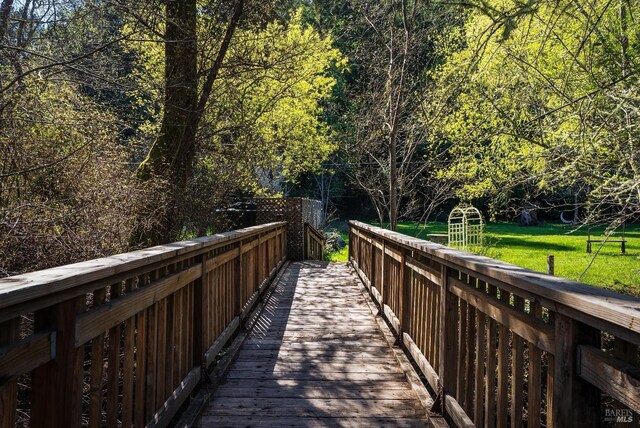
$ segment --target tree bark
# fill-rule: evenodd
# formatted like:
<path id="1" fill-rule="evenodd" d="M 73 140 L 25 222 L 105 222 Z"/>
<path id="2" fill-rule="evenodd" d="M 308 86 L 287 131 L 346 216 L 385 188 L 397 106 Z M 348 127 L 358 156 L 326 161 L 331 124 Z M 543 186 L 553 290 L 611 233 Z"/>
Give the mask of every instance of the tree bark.
<path id="1" fill-rule="evenodd" d="M 146 158 L 138 167 L 138 176 L 144 181 L 156 178 L 164 179 L 168 185 L 166 203 L 167 209 L 155 211 L 163 213 L 163 218 L 157 220 L 152 230 L 137 231 L 132 238 L 133 244 L 154 245 L 170 242 L 176 239 L 182 227 L 181 200 L 193 173 L 192 168 L 197 146 L 196 136 L 199 123 L 211 93 L 213 84 L 217 77 L 244 9 L 244 0 L 237 0 L 218 53 L 210 69 L 206 71 L 202 91 L 198 97 L 197 42 L 196 38 L 197 20 L 196 0 L 167 0 L 166 5 L 165 61 L 165 107 L 160 134 L 152 146 Z"/>
<path id="2" fill-rule="evenodd" d="M 10 13 L 13 5 L 13 0 L 3 0 L 0 6 L 0 43 L 3 43 L 7 31 Z"/>
<path id="3" fill-rule="evenodd" d="M 169 193 L 165 202 L 168 208 L 152 229 L 139 233 L 132 238 L 139 244 L 154 245 L 169 242 L 175 237 L 180 226 L 178 211 L 179 200 L 186 187 L 187 181 L 192 172 L 192 164 L 195 152 L 198 117 L 196 113 L 198 84 L 196 26 L 196 0 L 167 0 L 166 5 L 165 60 L 165 91 L 164 112 L 160 133 L 153 144 L 146 158 L 138 168 L 138 176 L 145 181 L 154 178 L 162 178 L 167 180 Z"/>

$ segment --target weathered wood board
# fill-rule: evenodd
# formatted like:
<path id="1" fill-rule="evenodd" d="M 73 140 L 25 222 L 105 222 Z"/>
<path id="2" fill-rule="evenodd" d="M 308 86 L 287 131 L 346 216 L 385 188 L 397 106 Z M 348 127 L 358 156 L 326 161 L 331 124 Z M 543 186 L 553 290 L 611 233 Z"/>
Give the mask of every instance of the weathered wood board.
<path id="1" fill-rule="evenodd" d="M 276 286 L 254 328 L 243 345 L 237 359 L 214 394 L 200 421 L 200 427 L 237 426 L 410 426 L 414 427 L 429 426 L 428 418 L 378 327 L 376 320 L 346 265 L 308 262 L 292 263 Z"/>

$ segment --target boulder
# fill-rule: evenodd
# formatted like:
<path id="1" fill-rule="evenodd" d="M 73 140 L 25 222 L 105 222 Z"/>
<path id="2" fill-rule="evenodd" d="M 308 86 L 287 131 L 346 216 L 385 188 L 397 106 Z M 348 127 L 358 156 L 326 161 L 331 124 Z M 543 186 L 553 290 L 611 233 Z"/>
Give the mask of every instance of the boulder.
<path id="1" fill-rule="evenodd" d="M 325 233 L 325 237 L 326 239 L 325 244 L 325 248 L 331 251 L 337 251 L 345 247 L 346 243 L 342 237 L 337 230 L 333 230 Z"/>

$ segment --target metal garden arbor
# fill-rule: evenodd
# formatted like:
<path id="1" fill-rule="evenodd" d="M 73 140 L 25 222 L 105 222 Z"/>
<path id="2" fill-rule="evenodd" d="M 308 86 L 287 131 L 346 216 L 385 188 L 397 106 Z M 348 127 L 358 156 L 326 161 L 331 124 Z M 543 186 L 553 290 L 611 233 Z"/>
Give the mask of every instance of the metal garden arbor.
<path id="1" fill-rule="evenodd" d="M 455 207 L 449 215 L 448 222 L 448 245 L 454 247 L 465 249 L 476 246 L 482 246 L 483 242 L 483 230 L 484 226 L 481 213 L 474 207 L 471 206 L 467 207 Z"/>

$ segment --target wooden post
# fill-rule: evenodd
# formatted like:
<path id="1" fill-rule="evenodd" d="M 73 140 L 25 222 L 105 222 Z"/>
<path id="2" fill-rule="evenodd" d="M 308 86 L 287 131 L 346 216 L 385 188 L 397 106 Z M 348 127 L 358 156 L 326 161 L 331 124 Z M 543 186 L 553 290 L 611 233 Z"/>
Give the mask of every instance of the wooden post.
<path id="1" fill-rule="evenodd" d="M 283 253 L 285 259 L 288 259 L 288 229 L 289 225 L 287 224 L 283 231 L 282 237 L 282 241 Z"/>
<path id="2" fill-rule="evenodd" d="M 553 276 L 554 274 L 555 266 L 554 255 L 548 255 L 547 258 L 547 272 L 548 274 Z"/>
<path id="3" fill-rule="evenodd" d="M 598 427 L 600 423 L 600 390 L 581 378 L 577 371 L 577 345 L 590 345 L 600 348 L 600 331 L 559 313 L 555 313 L 555 332 L 554 373 L 553 390 L 548 395 L 552 402 L 551 423 L 547 426 L 560 427 L 574 427 L 579 428 Z"/>
<path id="4" fill-rule="evenodd" d="M 304 260 L 308 259 L 310 254 L 311 254 L 311 239 L 309 239 L 309 228 L 305 223 L 304 228 L 304 253 L 302 257 Z"/>
<path id="5" fill-rule="evenodd" d="M 377 272 L 376 261 L 377 247 L 373 244 L 371 250 L 372 251 L 371 258 L 371 266 L 369 278 L 370 289 L 373 288 L 378 280 L 378 276 Z"/>
<path id="6" fill-rule="evenodd" d="M 257 246 L 255 248 L 256 253 L 255 258 L 256 262 L 255 263 L 254 271 L 255 283 L 252 293 L 258 291 L 261 283 L 262 265 L 262 252 L 261 245 L 262 241 L 261 238 L 261 234 L 258 234 L 257 240 L 258 240 Z"/>
<path id="7" fill-rule="evenodd" d="M 350 224 L 349 227 L 349 240 L 348 257 L 348 261 L 352 261 L 354 257 L 353 251 L 354 247 L 354 239 L 353 228 Z"/>
<path id="8" fill-rule="evenodd" d="M 238 244 L 239 252 L 238 257 L 235 263 L 235 267 L 234 288 L 233 286 L 234 294 L 233 296 L 234 300 L 234 304 L 233 311 L 234 317 L 240 315 L 242 311 L 242 290 L 244 290 L 244 285 L 243 281 L 244 279 L 242 261 L 243 253 L 242 255 L 243 247 L 241 240 Z"/>
<path id="9" fill-rule="evenodd" d="M 193 349 L 191 366 L 203 366 L 204 356 L 208 344 L 205 344 L 204 333 L 204 320 L 206 315 L 204 306 L 205 302 L 203 290 L 208 278 L 208 274 L 206 270 L 207 255 L 206 253 L 196 257 L 196 263 L 200 263 L 202 271 L 200 276 L 194 281 L 193 308 L 194 312 L 193 317 L 193 326 L 192 333 Z"/>
<path id="10" fill-rule="evenodd" d="M 385 290 L 387 281 L 386 280 L 386 274 L 388 270 L 386 267 L 386 241 L 382 238 L 382 252 L 381 267 L 380 290 L 379 315 L 384 317 L 384 307 L 386 296 L 386 292 Z M 371 252 L 372 256 L 371 265 L 373 262 L 373 248 Z M 371 247 L 374 248 L 373 241 L 372 242 Z M 373 289 L 373 283 L 372 286 Z"/>
<path id="11" fill-rule="evenodd" d="M 83 368 L 84 347 L 75 348 L 75 331 L 77 314 L 83 309 L 85 296 L 71 299 L 49 308 L 36 312 L 35 317 L 35 327 L 36 331 L 46 328 L 54 328 L 56 332 L 56 358 L 34 370 L 32 377 L 32 394 L 31 427 L 48 427 L 52 426 L 67 427 L 79 427 L 81 423 Z"/>
<path id="12" fill-rule="evenodd" d="M 402 341 L 403 333 L 409 330 L 411 311 L 411 287 L 412 283 L 411 279 L 412 271 L 406 266 L 406 255 L 407 251 L 403 249 L 401 259 L 401 279 L 400 284 L 401 288 L 399 301 L 401 309 L 399 338 L 400 344 Z"/>
<path id="13" fill-rule="evenodd" d="M 0 386 L 0 427 L 14 427 L 15 423 L 17 403 L 17 379 L 13 379 Z M 0 347 L 14 343 L 19 339 L 19 318 L 0 323 Z"/>
<path id="14" fill-rule="evenodd" d="M 458 324 L 457 313 L 458 309 L 456 296 L 448 291 L 448 286 L 449 268 L 443 264 L 441 265 L 439 318 L 440 320 L 439 343 L 439 376 L 441 384 L 444 390 L 443 397 L 447 394 L 455 394 L 456 382 L 456 360 L 457 354 L 456 349 Z"/>
<path id="15" fill-rule="evenodd" d="M 264 278 L 268 277 L 271 272 L 271 264 L 270 260 L 271 254 L 270 248 L 271 244 L 271 238 L 267 238 L 265 241 L 264 262 L 265 269 L 264 271 L 263 278 Z"/>

